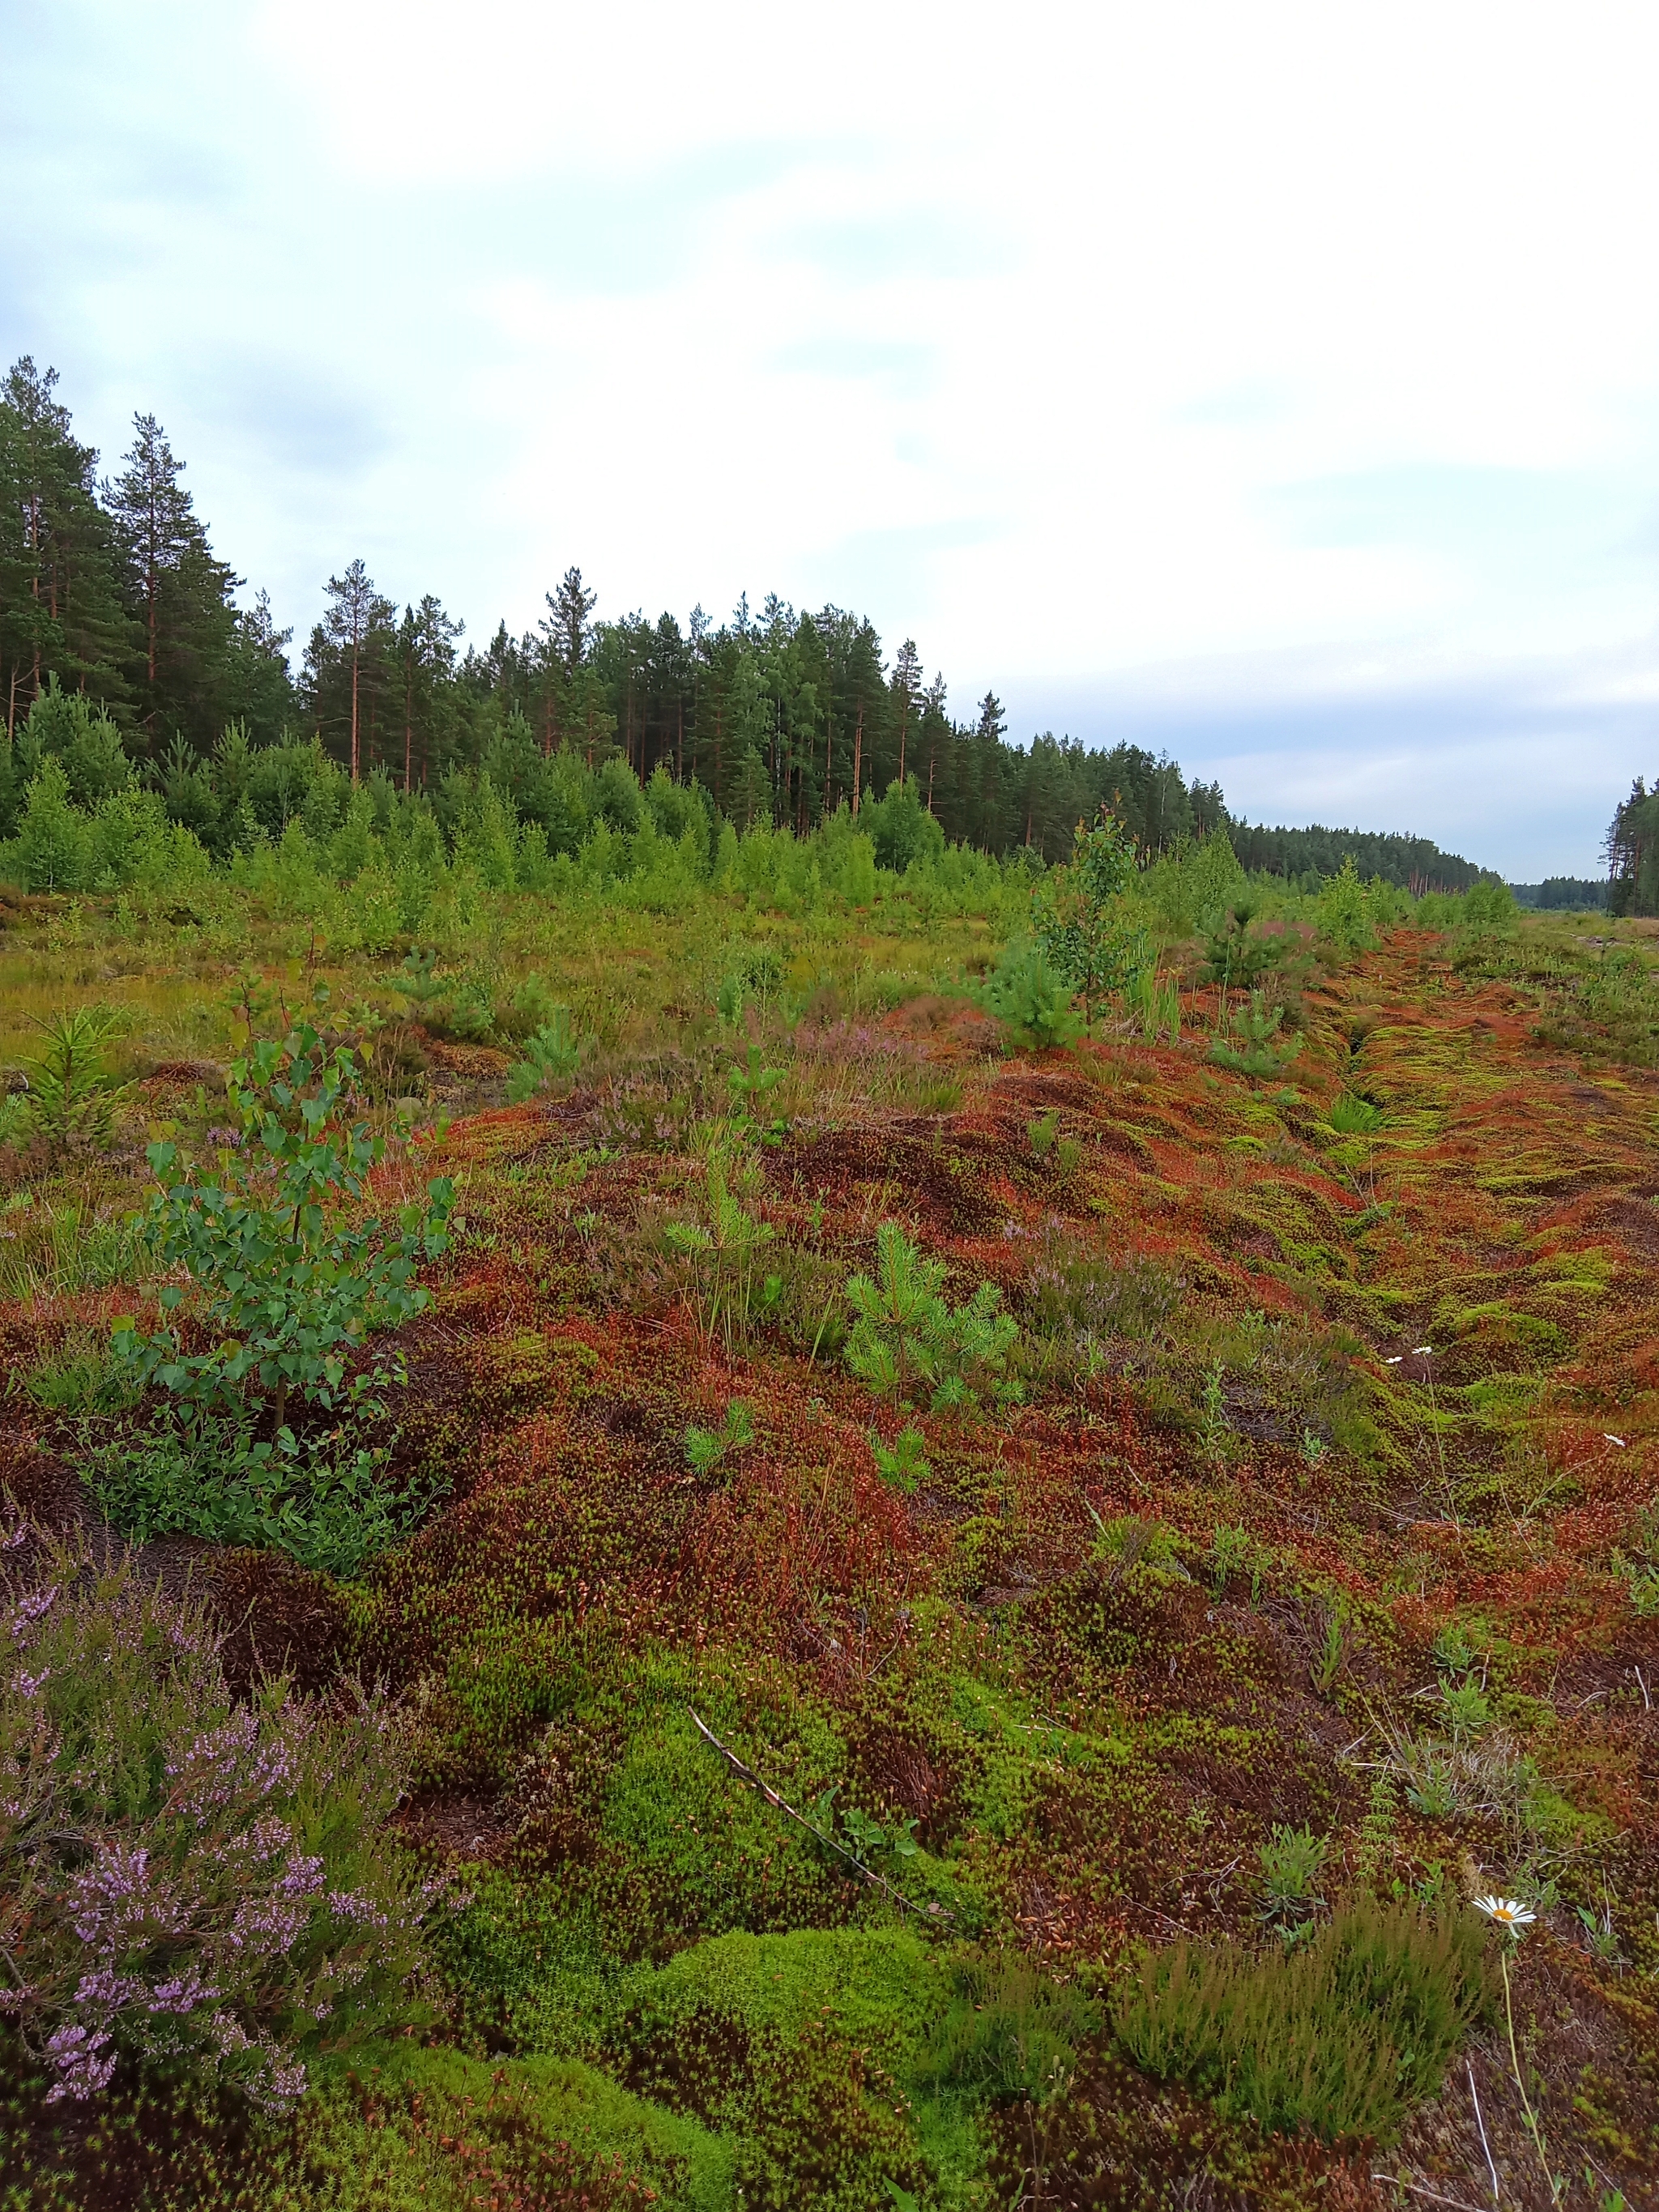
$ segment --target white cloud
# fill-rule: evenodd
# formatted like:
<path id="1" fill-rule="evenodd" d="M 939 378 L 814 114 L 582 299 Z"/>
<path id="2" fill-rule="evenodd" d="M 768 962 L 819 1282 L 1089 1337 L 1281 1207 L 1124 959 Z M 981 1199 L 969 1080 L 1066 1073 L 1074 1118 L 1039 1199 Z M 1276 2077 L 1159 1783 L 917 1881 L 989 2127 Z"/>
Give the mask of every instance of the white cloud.
<path id="1" fill-rule="evenodd" d="M 58 362 L 82 425 L 115 451 L 135 404 L 167 422 L 224 550 L 305 624 L 326 574 L 356 550 L 400 597 L 437 588 L 479 629 L 532 620 L 547 583 L 574 558 L 599 583 L 605 607 L 727 607 L 743 588 L 859 605 L 947 672 L 958 706 L 994 684 L 1023 731 L 1062 697 L 1077 735 L 1110 738 L 1138 696 L 1162 696 L 1192 760 L 1218 760 L 1285 811 L 1400 807 L 1501 862 L 1608 808 L 1644 757 L 1658 659 L 1654 635 L 1659 296 L 1646 278 L 1656 210 L 1649 102 L 1659 28 L 1642 6 L 1255 4 L 841 7 L 832 14 L 711 8 L 285 1 L 249 12 L 86 0 L 52 11 L 0 9 L 19 127 L 1 152 L 0 338 Z M 1436 774 L 1373 732 L 1319 749 L 1231 748 L 1239 722 L 1319 700 L 1430 716 Z M 1572 692 L 1578 736 L 1543 733 L 1498 805 L 1483 731 L 1508 699 Z"/>

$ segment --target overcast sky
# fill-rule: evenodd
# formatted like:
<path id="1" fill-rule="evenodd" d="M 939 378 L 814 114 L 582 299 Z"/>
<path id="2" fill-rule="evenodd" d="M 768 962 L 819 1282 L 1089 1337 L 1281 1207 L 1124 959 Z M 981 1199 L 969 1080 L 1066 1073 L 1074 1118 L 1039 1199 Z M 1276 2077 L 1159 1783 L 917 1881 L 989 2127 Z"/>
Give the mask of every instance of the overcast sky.
<path id="1" fill-rule="evenodd" d="M 1652 123 L 1659 14 L 1647 5 L 1274 4 L 840 4 L 828 9 L 286 0 L 276 5 L 0 0 L 0 349 L 58 366 L 80 433 L 116 460 L 137 407 L 161 418 L 222 552 L 306 635 L 328 574 L 356 554 L 400 601 L 433 589 L 479 634 L 530 625 L 562 569 L 580 562 L 609 613 L 730 610 L 741 591 L 867 611 L 890 647 L 912 635 L 962 717 L 994 686 L 1019 739 L 1040 729 L 1166 745 L 1253 817 L 1415 830 L 1520 878 L 1598 871 L 1600 833 L 1633 775 L 1659 771 L 1659 134 Z"/>

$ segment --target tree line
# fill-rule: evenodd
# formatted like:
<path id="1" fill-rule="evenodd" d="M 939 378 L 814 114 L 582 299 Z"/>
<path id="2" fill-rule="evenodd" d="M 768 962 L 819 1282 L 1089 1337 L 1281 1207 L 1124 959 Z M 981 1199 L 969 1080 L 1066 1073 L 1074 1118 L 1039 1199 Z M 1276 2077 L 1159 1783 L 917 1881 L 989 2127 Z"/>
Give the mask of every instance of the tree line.
<path id="1" fill-rule="evenodd" d="M 0 390 L 0 686 L 9 749 L 37 700 L 55 686 L 101 702 L 131 756 L 183 821 L 205 812 L 216 750 L 232 745 L 231 783 L 246 780 L 246 756 L 272 753 L 260 776 L 275 787 L 300 778 L 299 749 L 316 740 L 355 786 L 374 778 L 434 799 L 509 762 L 520 796 L 555 754 L 577 752 L 590 770 L 617 758 L 642 787 L 660 769 L 678 784 L 700 787 L 739 830 L 763 817 L 800 834 L 902 783 L 950 841 L 1000 857 L 1022 848 L 1051 863 L 1066 854 L 1076 824 L 1111 806 L 1145 858 L 1226 829 L 1247 866 L 1291 877 L 1334 873 L 1346 854 L 1400 888 L 1465 889 L 1481 872 L 1423 840 L 1334 830 L 1254 828 L 1230 816 L 1219 783 L 1186 777 L 1176 761 L 1131 744 L 1097 750 L 1047 732 L 1018 745 L 994 691 L 960 719 L 908 637 L 890 656 L 868 618 L 833 605 L 799 611 L 775 593 L 716 623 L 704 611 L 596 619 L 597 596 L 577 567 L 566 570 L 533 627 L 515 637 L 503 623 L 482 643 L 430 592 L 398 606 L 355 558 L 326 582 L 325 611 L 291 666 L 292 630 L 277 629 L 265 592 L 240 606 L 244 580 L 216 554 L 166 434 L 152 415 L 134 416 L 132 444 L 114 476 L 100 476 L 98 452 L 76 440 L 55 372 L 23 357 Z"/>

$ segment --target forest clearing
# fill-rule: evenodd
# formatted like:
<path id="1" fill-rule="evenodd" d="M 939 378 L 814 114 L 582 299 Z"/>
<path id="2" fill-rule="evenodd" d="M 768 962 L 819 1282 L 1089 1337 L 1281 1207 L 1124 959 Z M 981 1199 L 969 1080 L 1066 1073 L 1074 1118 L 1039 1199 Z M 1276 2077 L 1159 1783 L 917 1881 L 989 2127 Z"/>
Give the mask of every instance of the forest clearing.
<path id="1" fill-rule="evenodd" d="M 810 841 L 755 830 L 743 879 L 630 899 L 625 884 L 507 893 L 457 871 L 413 932 L 376 907 L 375 868 L 327 889 L 214 878 L 152 893 L 9 896 L 0 940 L 0 1301 L 12 1676 L 5 1692 L 6 2203 L 19 2205 L 910 2207 L 1651 2203 L 1659 2039 L 1659 1518 L 1655 1513 L 1659 1002 L 1649 925 L 1333 882 L 1309 896 L 1231 878 L 1200 926 L 1149 876 L 1105 902 L 1152 962 L 1072 1012 L 1029 937 L 1033 887 L 1014 870 L 878 875 L 845 818 Z M 1091 864 L 1085 834 L 1048 875 L 1051 922 Z M 297 1199 L 283 1261 L 266 1232 L 275 1189 Z M 1221 865 L 1202 842 L 1165 872 Z"/>

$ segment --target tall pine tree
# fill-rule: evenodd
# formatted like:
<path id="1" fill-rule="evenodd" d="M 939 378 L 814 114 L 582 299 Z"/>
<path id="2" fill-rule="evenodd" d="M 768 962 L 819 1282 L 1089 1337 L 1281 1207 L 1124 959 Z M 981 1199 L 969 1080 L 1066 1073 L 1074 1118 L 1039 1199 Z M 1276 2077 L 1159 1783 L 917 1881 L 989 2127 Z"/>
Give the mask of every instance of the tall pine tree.
<path id="1" fill-rule="evenodd" d="M 122 718 L 130 712 L 130 691 L 123 673 L 131 634 L 120 602 L 110 522 L 96 500 L 97 453 L 73 438 L 70 410 L 55 398 L 58 374 L 25 356 L 11 368 L 0 392 L 0 684 L 9 734 L 55 673 L 63 687 L 102 699 Z"/>
<path id="2" fill-rule="evenodd" d="M 202 751 L 210 750 L 222 719 L 237 615 L 230 595 L 241 580 L 213 556 L 205 530 L 180 479 L 184 471 L 154 415 L 135 414 L 133 442 L 119 477 L 105 489 L 106 505 L 114 528 L 126 606 L 143 638 L 131 685 L 150 750 L 159 755 L 169 732 L 184 732 Z"/>

